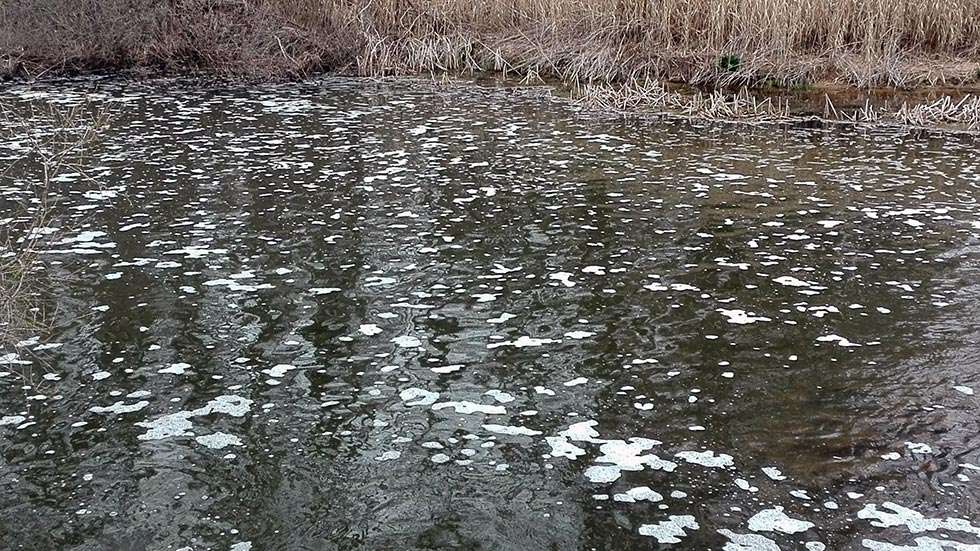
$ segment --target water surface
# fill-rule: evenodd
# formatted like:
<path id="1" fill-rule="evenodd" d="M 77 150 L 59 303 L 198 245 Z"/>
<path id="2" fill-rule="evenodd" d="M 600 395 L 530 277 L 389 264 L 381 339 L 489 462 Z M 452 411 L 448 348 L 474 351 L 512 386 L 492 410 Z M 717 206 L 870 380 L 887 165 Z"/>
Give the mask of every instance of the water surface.
<path id="1" fill-rule="evenodd" d="M 45 257 L 59 307 L 50 333 L 0 355 L 0 541 L 2 549 L 130 550 L 631 549 L 966 551 L 980 550 L 980 316 L 980 163 L 977 139 L 868 132 L 763 129 L 596 121 L 543 98 L 501 90 L 330 80 L 304 85 L 214 89 L 95 80 L 8 89 L 0 95 L 20 108 L 46 103 L 109 106 L 114 116 L 89 161 L 96 185 L 76 174 L 63 174 L 62 231 L 45 242 Z M 7 224 L 27 177 L 13 174 L 0 190 L 0 221 Z M 3 158 L 16 157 L 24 143 L 0 143 Z"/>

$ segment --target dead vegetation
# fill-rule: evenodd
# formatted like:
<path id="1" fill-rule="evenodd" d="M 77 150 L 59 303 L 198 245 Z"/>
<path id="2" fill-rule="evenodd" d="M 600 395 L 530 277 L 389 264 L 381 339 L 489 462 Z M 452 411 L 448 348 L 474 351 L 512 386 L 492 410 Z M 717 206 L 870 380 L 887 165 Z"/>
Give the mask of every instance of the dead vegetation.
<path id="1" fill-rule="evenodd" d="M 904 103 L 894 115 L 901 123 L 911 126 L 925 127 L 944 126 L 962 127 L 973 130 L 980 130 L 980 97 L 968 95 L 956 101 L 947 96 L 932 102 L 913 104 Z"/>
<path id="2" fill-rule="evenodd" d="M 793 124 L 800 123 L 841 124 L 873 124 L 920 128 L 939 128 L 980 133 L 980 97 L 967 94 L 958 99 L 944 96 L 932 101 L 916 102 L 904 102 L 896 108 L 866 102 L 859 107 L 838 108 L 828 95 L 824 96 L 825 106 L 822 114 L 795 108 L 788 99 L 756 94 L 744 87 L 736 91 L 715 90 L 708 92 L 688 87 L 671 86 L 657 81 L 646 80 L 621 83 L 588 85 L 572 91 L 572 101 L 585 113 L 628 117 L 686 119 L 757 124 Z"/>
<path id="3" fill-rule="evenodd" d="M 792 120 L 789 103 L 769 97 L 760 98 L 744 88 L 734 94 L 719 89 L 708 93 L 700 91 L 677 91 L 658 81 L 632 81 L 619 86 L 599 85 L 590 85 L 583 88 L 581 93 L 574 99 L 575 103 L 586 110 L 618 114 L 625 116 L 646 116 L 696 119 L 718 121 L 764 122 L 784 122 Z"/>
<path id="4" fill-rule="evenodd" d="M 829 97 L 825 97 L 826 106 L 823 120 L 858 124 L 879 124 L 917 128 L 937 128 L 974 133 L 980 132 L 980 97 L 968 94 L 956 99 L 946 95 L 933 101 L 915 102 L 904 102 L 896 108 L 891 108 L 873 105 L 868 101 L 861 107 L 848 110 L 837 109 Z"/>
<path id="5" fill-rule="evenodd" d="M 787 86 L 832 80 L 857 86 L 953 85 L 974 82 L 980 77 L 980 2 L 973 0 L 664 0 L 240 0 L 6 0 L 0 7 L 0 71 L 23 76 L 105 69 L 200 71 L 219 76 L 267 79 L 300 77 L 324 70 L 344 70 L 364 75 L 474 71 L 493 71 L 528 78 L 553 78 L 576 84 L 650 79 L 720 86 L 757 85 L 764 82 Z"/>

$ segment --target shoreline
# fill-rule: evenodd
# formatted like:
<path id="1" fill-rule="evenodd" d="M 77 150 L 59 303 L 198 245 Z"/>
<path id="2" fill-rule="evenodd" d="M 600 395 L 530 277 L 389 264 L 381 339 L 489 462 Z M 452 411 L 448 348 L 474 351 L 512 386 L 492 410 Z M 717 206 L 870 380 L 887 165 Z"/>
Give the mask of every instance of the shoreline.
<path id="1" fill-rule="evenodd" d="M 792 89 L 771 86 L 759 87 L 727 87 L 695 86 L 681 82 L 640 81 L 577 85 L 539 75 L 532 81 L 525 76 L 489 71 L 450 72 L 422 74 L 362 75 L 349 71 L 334 71 L 294 78 L 253 78 L 231 77 L 204 70 L 188 71 L 163 71 L 137 67 L 117 70 L 79 71 L 67 73 L 48 72 L 41 79 L 8 79 L 0 81 L 0 88 L 86 79 L 122 80 L 136 84 L 167 84 L 177 86 L 237 86 L 309 83 L 324 79 L 339 78 L 372 82 L 399 81 L 438 85 L 473 85 L 526 90 L 541 90 L 560 101 L 569 102 L 585 115 L 631 119 L 701 121 L 728 124 L 774 125 L 815 128 L 839 126 L 889 128 L 980 136 L 980 85 L 958 86 L 923 86 L 911 89 L 884 87 L 866 89 L 830 82 Z M 942 109 L 934 106 L 944 102 L 954 107 L 958 102 L 969 102 L 970 124 L 942 120 Z M 918 110 L 919 121 L 904 120 L 900 115 L 911 110 Z M 650 102 L 650 89 L 655 90 L 659 99 Z M 937 116 L 930 116 L 929 108 L 940 111 Z"/>
<path id="2" fill-rule="evenodd" d="M 958 126 L 980 129 L 980 102 L 963 104 L 963 97 L 980 98 L 980 4 L 975 0 L 951 0 L 936 5 L 910 0 L 810 0 L 757 0 L 735 3 L 719 0 L 481 0 L 463 3 L 438 0 L 352 0 L 340 3 L 311 0 L 189 0 L 171 3 L 154 0 L 85 0 L 75 3 L 35 0 L 12 2 L 0 9 L 0 83 L 102 72 L 133 79 L 176 76 L 193 80 L 249 83 L 300 81 L 332 74 L 364 77 L 499 78 L 525 85 L 551 84 L 600 107 L 633 106 L 622 113 L 676 112 L 713 119 L 817 118 L 867 122 L 894 120 L 920 126 Z"/>

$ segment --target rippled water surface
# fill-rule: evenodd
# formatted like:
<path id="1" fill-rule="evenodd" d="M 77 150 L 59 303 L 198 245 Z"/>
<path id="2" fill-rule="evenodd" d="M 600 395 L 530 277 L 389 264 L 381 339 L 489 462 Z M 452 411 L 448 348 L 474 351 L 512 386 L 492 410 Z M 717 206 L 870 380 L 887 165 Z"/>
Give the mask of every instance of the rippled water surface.
<path id="1" fill-rule="evenodd" d="M 873 133 L 703 127 L 588 120 L 560 103 L 501 90 L 335 81 L 280 87 L 203 89 L 86 81 L 52 87 L 7 89 L 1 96 L 18 105 L 83 102 L 110 107 L 114 115 L 90 161 L 96 185 L 70 172 L 58 178 L 70 193 L 44 253 L 60 306 L 51 333 L 0 355 L 0 548 L 41 550 L 626 549 L 973 551 L 980 549 L 980 214 L 980 163 L 977 140 Z M 0 190 L 0 221 L 6 224 L 23 187 L 9 181 Z M 10 160 L 24 147 L 17 141 L 0 144 L 0 155 Z"/>

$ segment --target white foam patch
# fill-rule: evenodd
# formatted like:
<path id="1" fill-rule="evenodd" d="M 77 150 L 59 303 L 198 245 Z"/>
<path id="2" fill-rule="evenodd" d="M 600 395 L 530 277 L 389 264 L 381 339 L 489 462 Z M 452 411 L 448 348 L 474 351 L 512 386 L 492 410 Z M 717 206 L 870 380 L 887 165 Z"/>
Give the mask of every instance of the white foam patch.
<path id="1" fill-rule="evenodd" d="M 587 453 L 584 449 L 570 443 L 568 438 L 563 436 L 553 436 L 545 438 L 551 449 L 550 455 L 553 457 L 564 457 L 573 460 Z"/>
<path id="2" fill-rule="evenodd" d="M 779 276 L 781 277 L 774 278 L 773 281 L 781 285 L 792 287 L 809 287 L 813 285 L 812 283 L 798 279 L 794 277 L 790 276 Z"/>
<path id="3" fill-rule="evenodd" d="M 794 534 L 804 532 L 815 526 L 812 522 L 794 519 L 785 514 L 782 507 L 778 506 L 772 509 L 767 509 L 759 512 L 749 519 L 748 526 L 750 530 L 758 532 L 779 532 L 787 534 Z"/>
<path id="4" fill-rule="evenodd" d="M 820 220 L 816 222 L 825 228 L 829 229 L 835 227 L 844 223 L 843 221 L 833 220 Z"/>
<path id="5" fill-rule="evenodd" d="M 313 288 L 309 289 L 310 293 L 315 296 L 326 295 L 342 291 L 338 288 L 329 288 L 325 287 L 323 288 Z"/>
<path id="6" fill-rule="evenodd" d="M 196 442 L 211 449 L 222 449 L 228 446 L 242 446 L 243 444 L 240 438 L 234 435 L 222 432 L 216 432 L 208 435 L 198 436 L 195 439 Z"/>
<path id="7" fill-rule="evenodd" d="M 781 472 L 779 468 L 773 467 L 764 467 L 761 469 L 766 476 L 775 481 L 779 481 L 786 480 L 786 478 Z"/>
<path id="8" fill-rule="evenodd" d="M 758 322 L 767 322 L 771 321 L 771 318 L 761 316 L 757 316 L 740 309 L 718 309 L 719 313 L 728 318 L 728 322 L 733 324 L 742 325 L 750 324 Z"/>
<path id="9" fill-rule="evenodd" d="M 206 405 L 192 411 L 182 411 L 162 416 L 150 421 L 142 421 L 135 424 L 138 426 L 148 428 L 147 432 L 138 436 L 139 440 L 158 440 L 176 436 L 194 436 L 189 431 L 192 427 L 191 418 L 217 413 L 221 413 L 235 417 L 242 417 L 248 412 L 253 402 L 248 399 L 233 395 L 221 395 L 210 401 Z"/>
<path id="10" fill-rule="evenodd" d="M 19 415 L 13 415 L 11 416 L 6 416 L 0 417 L 0 426 L 14 425 L 18 425 L 26 421 L 26 417 Z"/>
<path id="11" fill-rule="evenodd" d="M 715 456 L 715 452 L 709 450 L 704 452 L 690 451 L 686 451 L 678 452 L 675 456 L 689 463 L 711 468 L 725 468 L 733 466 L 733 457 L 722 452 Z"/>
<path id="12" fill-rule="evenodd" d="M 566 272 L 556 272 L 549 275 L 549 279 L 561 282 L 565 287 L 574 287 L 575 283 L 571 279 L 573 274 Z"/>
<path id="13" fill-rule="evenodd" d="M 271 377 L 276 378 L 280 378 L 284 376 L 289 371 L 297 369 L 296 365 L 286 364 L 278 364 L 270 368 L 261 371 Z"/>
<path id="14" fill-rule="evenodd" d="M 930 531 L 945 530 L 962 532 L 980 536 L 980 527 L 973 526 L 968 520 L 955 518 L 937 519 L 931 519 L 918 512 L 891 502 L 884 502 L 880 507 L 875 504 L 868 504 L 856 515 L 861 519 L 868 520 L 873 526 L 885 528 L 900 526 L 904 526 L 913 534 Z"/>
<path id="15" fill-rule="evenodd" d="M 509 403 L 515 401 L 515 398 L 510 394 L 506 392 L 495 389 L 487 391 L 483 394 L 492 397 L 499 403 Z"/>
<path id="16" fill-rule="evenodd" d="M 139 401 L 135 403 L 126 405 L 123 401 L 118 401 L 111 405 L 103 407 L 97 406 L 90 407 L 90 411 L 101 414 L 119 414 L 132 413 L 141 410 L 150 404 L 146 401 Z"/>
<path id="17" fill-rule="evenodd" d="M 631 488 L 631 489 L 624 493 L 618 493 L 613 496 L 614 501 L 629 503 L 633 503 L 641 501 L 658 502 L 663 501 L 663 496 L 659 493 L 646 486 Z"/>
<path id="18" fill-rule="evenodd" d="M 481 413 L 489 415 L 502 415 L 506 414 L 506 410 L 503 406 L 479 404 L 467 401 L 453 401 L 449 402 L 442 402 L 433 404 L 432 410 L 439 410 L 448 408 L 452 408 L 456 413 L 465 415 L 477 413 Z"/>
<path id="19" fill-rule="evenodd" d="M 222 286 L 226 287 L 231 291 L 253 292 L 259 290 L 268 289 L 272 289 L 275 287 L 270 284 L 262 284 L 252 285 L 242 284 L 238 281 L 234 279 L 217 279 L 204 282 L 204 285 L 209 287 L 218 286 Z"/>
<path id="20" fill-rule="evenodd" d="M 516 317 L 516 315 L 504 312 L 499 316 L 495 318 L 491 318 L 487 320 L 488 323 L 495 324 L 500 324 L 505 322 Z"/>
<path id="21" fill-rule="evenodd" d="M 610 440 L 601 444 L 600 449 L 601 455 L 595 459 L 597 463 L 612 463 L 622 470 L 633 471 L 641 470 L 646 467 L 656 470 L 671 472 L 677 467 L 676 463 L 662 459 L 653 454 L 643 454 L 643 452 L 651 449 L 661 442 L 651 439 L 632 437 L 629 442 L 621 440 Z"/>
<path id="22" fill-rule="evenodd" d="M 933 449 L 929 445 L 925 443 L 909 442 L 905 442 L 905 446 L 910 452 L 920 454 L 929 454 L 933 453 Z"/>
<path id="23" fill-rule="evenodd" d="M 180 375 L 185 374 L 187 370 L 191 368 L 191 365 L 186 363 L 172 363 L 167 367 L 159 369 L 156 373 L 167 374 L 171 374 Z"/>
<path id="24" fill-rule="evenodd" d="M 408 348 L 416 348 L 421 346 L 422 342 L 416 337 L 413 336 L 401 335 L 390 340 L 399 347 Z"/>
<path id="25" fill-rule="evenodd" d="M 499 434 L 514 436 L 534 436 L 543 434 L 542 432 L 525 427 L 517 426 L 510 426 L 494 424 L 484 424 L 483 427 L 487 431 Z"/>
<path id="26" fill-rule="evenodd" d="M 842 347 L 860 347 L 862 344 L 854 343 L 850 341 L 844 337 L 838 335 L 832 334 L 819 337 L 816 340 L 819 342 L 837 342 L 838 345 Z"/>
<path id="27" fill-rule="evenodd" d="M 641 525 L 638 531 L 641 535 L 653 537 L 661 544 L 669 544 L 680 543 L 682 538 L 686 536 L 685 530 L 696 530 L 700 527 L 693 516 L 689 515 L 670 515 L 667 520 L 654 524 L 647 524 Z"/>
<path id="28" fill-rule="evenodd" d="M 538 347 L 547 344 L 559 343 L 561 341 L 545 338 L 533 338 L 529 336 L 520 336 L 517 340 L 511 341 L 505 341 L 487 344 L 487 348 L 492 349 L 502 347 L 513 347 L 517 348 L 532 347 Z"/>
<path id="29" fill-rule="evenodd" d="M 430 371 L 440 374 L 445 374 L 454 372 L 462 369 L 463 365 L 459 364 L 450 365 L 430 368 Z"/>
<path id="30" fill-rule="evenodd" d="M 138 436 L 138 440 L 159 440 L 177 436 L 193 436 L 189 431 L 193 425 L 189 419 L 192 417 L 191 412 L 184 411 L 163 416 L 151 421 L 144 421 L 136 423 L 137 426 L 143 427 L 149 429 L 145 433 Z"/>
<path id="31" fill-rule="evenodd" d="M 781 551 L 780 547 L 772 540 L 763 536 L 755 534 L 739 534 L 726 529 L 722 529 L 717 532 L 730 540 L 723 548 L 724 551 Z"/>
<path id="32" fill-rule="evenodd" d="M 433 404 L 439 399 L 439 393 L 413 387 L 401 391 L 399 395 L 407 406 L 428 406 Z"/>
<path id="33" fill-rule="evenodd" d="M 565 457 L 572 460 L 586 454 L 585 450 L 569 442 L 574 441 L 597 443 L 604 443 L 605 441 L 598 438 L 600 435 L 594 428 L 599 422 L 592 420 L 587 420 L 570 425 L 567 429 L 551 437 L 546 437 L 546 442 L 550 445 L 552 449 L 550 453 L 551 457 Z"/>
<path id="34" fill-rule="evenodd" d="M 592 466 L 585 470 L 584 476 L 592 482 L 595 483 L 608 483 L 616 481 L 620 478 L 622 470 L 616 466 Z"/>

